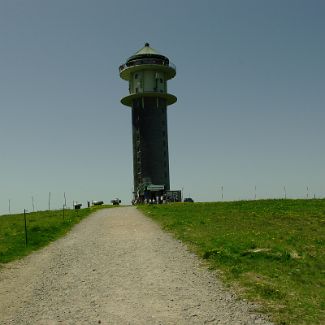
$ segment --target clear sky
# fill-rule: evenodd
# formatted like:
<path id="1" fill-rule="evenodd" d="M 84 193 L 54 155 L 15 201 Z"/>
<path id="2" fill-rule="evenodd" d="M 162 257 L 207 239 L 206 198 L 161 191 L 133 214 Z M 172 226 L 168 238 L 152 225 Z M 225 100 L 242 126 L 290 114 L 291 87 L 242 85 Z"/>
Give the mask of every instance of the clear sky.
<path id="1" fill-rule="evenodd" d="M 35 210 L 47 209 L 49 193 L 51 191 L 51 208 L 62 208 L 64 191 L 70 207 L 74 199 L 86 205 L 87 200 L 103 200 L 107 202 L 118 196 L 125 204 L 130 202 L 133 183 L 131 135 L 131 111 L 120 103 L 120 99 L 128 93 L 128 84 L 119 77 L 118 68 L 126 59 L 149 42 L 152 47 L 169 58 L 177 67 L 177 75 L 169 84 L 169 92 L 177 96 L 179 101 L 168 109 L 168 123 L 171 188 L 184 190 L 184 196 L 192 196 L 196 202 L 221 200 L 221 185 L 225 200 L 254 199 L 256 186 L 257 198 L 275 198 L 284 196 L 284 185 L 289 198 L 306 197 L 308 185 L 310 196 L 325 197 L 325 0 L 204 0 L 200 1 L 170 0 L 159 1 L 149 0 L 0 0 L 0 213 L 7 213 L 10 199 L 11 212 L 20 212 L 25 208 L 32 212 L 32 196 Z"/>

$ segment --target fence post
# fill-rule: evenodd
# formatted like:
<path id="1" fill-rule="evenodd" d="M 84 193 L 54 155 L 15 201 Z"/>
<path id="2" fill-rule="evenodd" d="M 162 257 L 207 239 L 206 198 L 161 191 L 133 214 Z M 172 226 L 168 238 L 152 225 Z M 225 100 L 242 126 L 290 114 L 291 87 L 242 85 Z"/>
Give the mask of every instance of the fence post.
<path id="1" fill-rule="evenodd" d="M 27 228 L 26 213 L 26 209 L 24 209 L 24 218 L 25 234 L 25 245 L 27 248 L 28 242 Z"/>

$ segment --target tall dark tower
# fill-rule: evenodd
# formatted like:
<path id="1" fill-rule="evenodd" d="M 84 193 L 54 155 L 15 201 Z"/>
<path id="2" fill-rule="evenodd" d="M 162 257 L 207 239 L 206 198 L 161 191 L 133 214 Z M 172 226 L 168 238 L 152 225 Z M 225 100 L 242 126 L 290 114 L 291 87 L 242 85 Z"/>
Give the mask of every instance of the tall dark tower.
<path id="1" fill-rule="evenodd" d="M 133 159 L 134 185 L 134 195 L 137 200 L 154 197 L 163 194 L 170 189 L 168 149 L 167 116 L 167 106 L 176 102 L 177 98 L 173 95 L 167 92 L 167 81 L 173 78 L 176 74 L 176 67 L 170 62 L 168 58 L 160 54 L 152 48 L 146 42 L 145 46 L 128 59 L 124 64 L 119 67 L 120 77 L 129 82 L 129 95 L 122 98 L 121 103 L 132 108 Z"/>

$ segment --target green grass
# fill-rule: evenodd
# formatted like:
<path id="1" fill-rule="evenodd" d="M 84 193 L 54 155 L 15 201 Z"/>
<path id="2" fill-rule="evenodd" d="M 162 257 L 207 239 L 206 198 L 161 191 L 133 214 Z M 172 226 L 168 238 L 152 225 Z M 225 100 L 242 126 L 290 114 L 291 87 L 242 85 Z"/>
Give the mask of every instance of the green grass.
<path id="1" fill-rule="evenodd" d="M 6 263 L 20 258 L 29 254 L 33 251 L 45 246 L 50 242 L 64 235 L 76 224 L 93 212 L 104 207 L 112 207 L 110 206 L 98 206 L 77 210 L 72 210 L 68 209 L 64 211 L 64 218 L 63 215 L 63 211 L 61 210 L 34 212 L 26 214 L 27 226 L 27 233 L 28 245 L 25 244 L 25 238 L 24 215 L 22 214 L 0 216 L 0 268 L 2 263 Z"/>
<path id="2" fill-rule="evenodd" d="M 274 321 L 280 325 L 325 324 L 324 310 L 325 306 L 325 256 L 324 252 L 325 236 L 325 199 L 320 200 L 267 200 L 209 203 L 182 203 L 166 205 L 155 205 L 139 206 L 140 210 L 159 222 L 163 228 L 171 232 L 179 239 L 187 243 L 188 247 L 206 260 L 210 268 L 218 269 L 225 282 L 233 287 L 241 296 L 260 303 L 264 311 L 272 315 Z"/>

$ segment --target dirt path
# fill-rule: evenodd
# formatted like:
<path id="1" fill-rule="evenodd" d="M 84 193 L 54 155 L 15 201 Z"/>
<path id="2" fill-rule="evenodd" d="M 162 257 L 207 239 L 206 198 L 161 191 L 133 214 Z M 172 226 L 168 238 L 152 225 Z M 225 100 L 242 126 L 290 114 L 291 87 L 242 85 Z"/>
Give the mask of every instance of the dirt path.
<path id="1" fill-rule="evenodd" d="M 188 252 L 184 246 L 169 235 L 161 231 L 159 227 L 140 213 L 133 207 L 100 210 L 75 227 L 67 236 L 53 243 L 44 249 L 20 261 L 8 264 L 0 272 L 0 324 L 108 324 L 228 324 L 271 324 L 260 315 L 253 312 L 253 306 L 246 302 L 236 300 L 233 295 L 225 290 L 213 274 L 205 269 L 194 255 Z"/>

